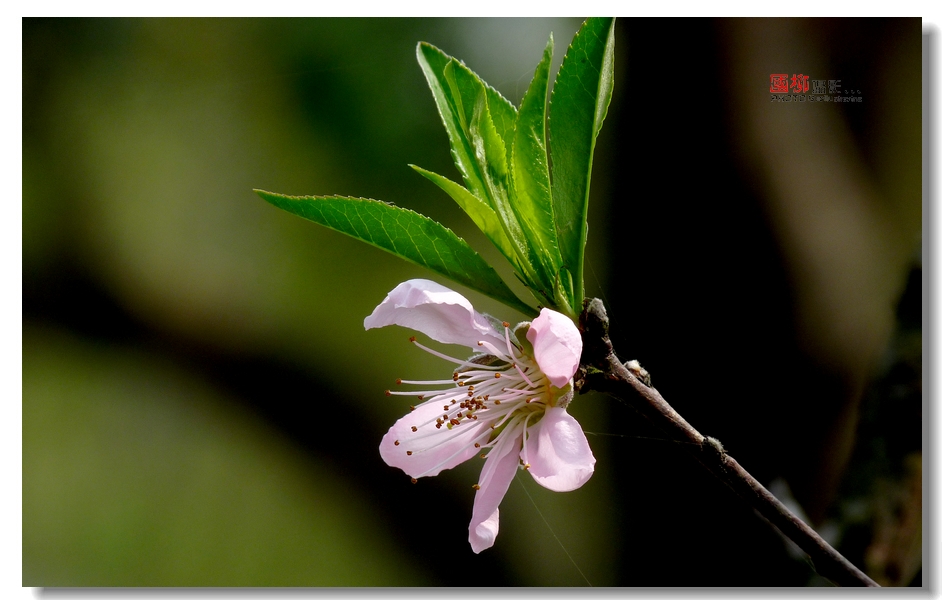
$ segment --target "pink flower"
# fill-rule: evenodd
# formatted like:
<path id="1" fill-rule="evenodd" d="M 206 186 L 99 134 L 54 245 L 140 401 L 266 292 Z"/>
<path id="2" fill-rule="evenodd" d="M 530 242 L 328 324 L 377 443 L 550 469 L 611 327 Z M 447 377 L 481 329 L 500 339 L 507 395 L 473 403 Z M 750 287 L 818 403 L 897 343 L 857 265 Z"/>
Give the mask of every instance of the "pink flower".
<path id="1" fill-rule="evenodd" d="M 570 491 L 581 487 L 593 474 L 595 460 L 579 423 L 565 411 L 572 397 L 572 378 L 579 365 L 582 347 L 581 334 L 569 318 L 545 307 L 532 323 L 521 323 L 513 330 L 474 310 L 467 298 L 434 282 L 417 278 L 398 285 L 363 323 L 366 329 L 396 324 L 418 330 L 438 342 L 464 345 L 476 353 L 465 361 L 445 355 L 410 339 L 417 347 L 459 366 L 449 378 L 436 381 L 397 381 L 401 384 L 420 386 L 416 391 L 387 391 L 388 395 L 416 396 L 423 401 L 393 425 L 380 443 L 380 454 L 387 464 L 399 468 L 414 479 L 435 475 L 480 454 L 486 460 L 477 485 L 468 539 L 475 554 L 493 545 L 498 531 L 499 505 L 519 467 L 528 471 L 538 483 L 553 491 Z M 527 344 L 515 336 L 525 331 Z"/>

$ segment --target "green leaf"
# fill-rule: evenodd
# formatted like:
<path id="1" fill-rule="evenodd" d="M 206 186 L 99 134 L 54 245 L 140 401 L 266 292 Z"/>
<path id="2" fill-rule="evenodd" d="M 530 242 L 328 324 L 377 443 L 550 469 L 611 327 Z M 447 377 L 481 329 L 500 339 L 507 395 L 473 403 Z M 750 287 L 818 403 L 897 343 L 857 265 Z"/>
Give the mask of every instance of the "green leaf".
<path id="1" fill-rule="evenodd" d="M 536 263 L 540 272 L 540 280 L 547 292 L 551 291 L 550 286 L 555 281 L 562 262 L 559 252 L 550 184 L 550 176 L 546 143 L 546 105 L 549 73 L 553 52 L 553 39 L 551 35 L 517 114 L 513 159 L 513 181 L 515 189 L 513 208 L 531 245 L 536 251 Z M 572 304 L 572 298 L 559 298 L 556 289 L 551 289 L 556 305 Z"/>
<path id="2" fill-rule="evenodd" d="M 564 265 L 572 275 L 576 306 L 580 305 L 584 294 L 583 265 L 587 228 L 586 224 L 592 161 L 596 139 L 606 115 L 611 98 L 613 80 L 614 18 L 590 18 L 583 25 L 573 40 L 557 76 L 551 101 L 549 127 L 552 156 L 552 192 L 560 251 Z"/>
<path id="3" fill-rule="evenodd" d="M 314 196 L 292 197 L 259 190 L 255 190 L 265 201 L 296 215 L 368 243 L 435 272 L 519 310 L 528 315 L 535 315 L 536 311 L 517 298 L 488 263 L 463 240 L 446 227 L 427 217 L 413 211 L 371 199 L 330 196 Z"/>
<path id="4" fill-rule="evenodd" d="M 459 184 L 440 175 L 426 170 L 414 165 L 409 165 L 415 170 L 434 183 L 449 195 L 469 216 L 480 230 L 488 237 L 515 268 L 519 268 L 518 258 L 512 245 L 504 231 L 498 216 L 486 202 L 475 196 Z"/>
<path id="5" fill-rule="evenodd" d="M 530 286 L 535 288 L 535 270 L 531 265 L 535 256 L 511 207 L 512 185 L 509 167 L 517 109 L 463 64 L 428 43 L 419 43 L 417 50 L 418 59 L 431 89 L 450 140 L 453 158 L 464 179 L 468 191 L 474 196 L 485 201 L 498 216 L 507 244 L 497 244 L 503 253 L 506 246 L 513 249 L 508 258 Z"/>
<path id="6" fill-rule="evenodd" d="M 505 146 L 505 162 L 509 164 L 516 110 L 513 105 L 461 63 L 432 45 L 422 42 L 417 45 L 417 58 L 425 76 L 448 135 L 454 161 L 471 193 L 490 202 L 486 188 L 483 171 L 485 166 L 475 157 L 470 128 L 479 96 L 483 93 L 496 131 Z"/>
<path id="7" fill-rule="evenodd" d="M 483 175 L 485 188 L 489 203 L 497 215 L 504 232 L 518 259 L 515 263 L 523 267 L 522 274 L 531 280 L 534 272 L 532 250 L 514 211 L 512 202 L 513 188 L 509 166 L 506 157 L 506 147 L 496 130 L 486 102 L 486 97 L 482 90 L 477 99 L 469 133 L 475 155 L 480 162 L 480 171 Z"/>

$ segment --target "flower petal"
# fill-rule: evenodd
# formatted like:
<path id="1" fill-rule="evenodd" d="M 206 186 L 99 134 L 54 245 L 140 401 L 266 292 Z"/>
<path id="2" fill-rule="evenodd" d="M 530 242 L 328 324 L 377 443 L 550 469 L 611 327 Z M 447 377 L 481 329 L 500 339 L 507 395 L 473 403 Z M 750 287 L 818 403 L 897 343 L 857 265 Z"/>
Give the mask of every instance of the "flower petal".
<path id="1" fill-rule="evenodd" d="M 530 439 L 526 441 L 530 466 L 529 472 L 540 485 L 557 492 L 571 491 L 580 487 L 589 479 L 594 471 L 595 460 L 581 426 L 564 408 L 552 407 L 547 409 L 541 421 L 529 429 Z"/>
<path id="2" fill-rule="evenodd" d="M 579 365 L 582 349 L 582 337 L 571 319 L 562 314 L 543 307 L 539 316 L 532 321 L 526 336 L 533 346 L 535 358 L 541 370 L 553 385 L 559 388 L 564 387 L 574 375 Z"/>
<path id="3" fill-rule="evenodd" d="M 419 405 L 414 410 L 398 420 L 383 437 L 379 448 L 381 456 L 388 465 L 399 468 L 411 477 L 434 476 L 471 458 L 479 452 L 474 443 L 486 444 L 491 432 L 488 421 L 465 421 L 449 430 L 445 425 L 438 430 L 435 426 L 435 419 L 443 414 L 442 407 L 448 400 L 434 399 Z"/>
<path id="4" fill-rule="evenodd" d="M 488 455 L 479 482 L 480 487 L 475 494 L 472 516 L 469 528 L 469 541 L 473 551 L 478 553 L 493 546 L 499 529 L 499 505 L 507 491 L 519 465 L 519 453 L 521 445 L 521 430 L 519 426 L 513 428 L 509 426 L 501 434 L 498 442 Z"/>
<path id="5" fill-rule="evenodd" d="M 475 311 L 469 301 L 462 295 L 432 281 L 421 279 L 414 279 L 398 284 L 364 321 L 365 330 L 395 324 L 421 332 L 441 343 L 458 344 L 477 350 L 477 341 L 483 340 L 503 343 L 504 337 L 493 328 L 485 316 Z"/>

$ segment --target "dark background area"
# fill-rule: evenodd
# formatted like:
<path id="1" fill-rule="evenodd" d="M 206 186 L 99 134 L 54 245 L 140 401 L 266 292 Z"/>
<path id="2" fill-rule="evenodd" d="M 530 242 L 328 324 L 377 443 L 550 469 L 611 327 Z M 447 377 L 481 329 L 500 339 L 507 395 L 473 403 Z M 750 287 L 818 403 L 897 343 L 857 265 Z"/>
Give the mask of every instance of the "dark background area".
<path id="1" fill-rule="evenodd" d="M 254 187 L 290 194 L 340 194 L 385 199 L 439 219 L 497 265 L 500 256 L 450 200 L 405 165 L 410 162 L 457 179 L 439 117 L 413 55 L 416 41 L 429 41 L 464 61 L 516 105 L 553 30 L 559 63 L 579 19 L 24 20 L 23 373 L 23 585 L 448 585 L 775 586 L 828 585 L 774 530 L 617 399 L 590 393 L 572 404 L 598 459 L 596 475 L 576 493 L 554 494 L 519 475 L 501 506 L 501 532 L 494 548 L 475 556 L 466 542 L 477 463 L 414 484 L 379 459 L 381 435 L 406 409 L 381 393 L 397 377 L 438 379 L 448 367 L 410 350 L 405 330 L 362 331 L 362 320 L 398 282 L 430 273 L 272 208 L 250 192 Z M 616 25 L 615 92 L 596 151 L 589 229 L 586 291 L 606 301 L 618 355 L 640 360 L 665 398 L 699 431 L 712 436 L 779 497 L 803 509 L 817 530 L 882 585 L 921 585 L 921 20 L 618 20 Z M 859 103 L 770 103 L 769 74 L 786 72 L 837 80 L 864 99 Z M 519 314 L 461 288 L 479 309 L 511 321 Z"/>

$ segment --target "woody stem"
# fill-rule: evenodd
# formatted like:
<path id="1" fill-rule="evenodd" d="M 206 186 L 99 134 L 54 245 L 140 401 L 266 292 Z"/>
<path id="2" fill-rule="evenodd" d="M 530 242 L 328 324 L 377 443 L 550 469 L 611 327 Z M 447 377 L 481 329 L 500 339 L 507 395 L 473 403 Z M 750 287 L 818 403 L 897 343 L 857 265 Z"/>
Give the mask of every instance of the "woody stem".
<path id="1" fill-rule="evenodd" d="M 879 587 L 876 583 L 827 543 L 810 527 L 790 511 L 726 452 L 716 439 L 704 436 L 683 419 L 655 389 L 644 384 L 616 358 L 608 334 L 608 319 L 603 303 L 597 299 L 586 299 L 580 319 L 580 328 L 583 338 L 583 363 L 577 376 L 576 388 L 583 392 L 591 389 L 613 394 L 623 400 L 674 439 L 692 442 L 684 445 L 703 466 L 810 556 L 818 573 L 841 586 L 856 586 Z"/>

